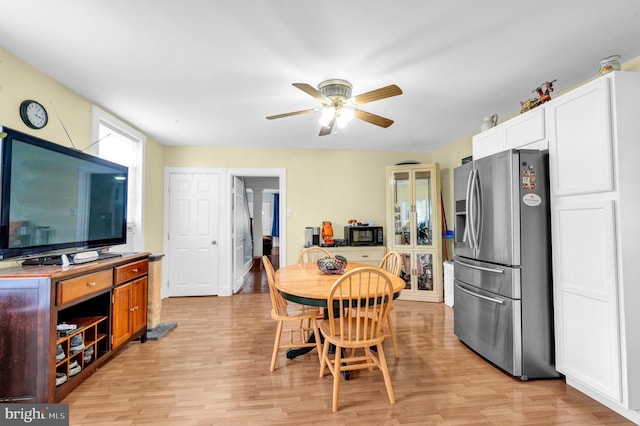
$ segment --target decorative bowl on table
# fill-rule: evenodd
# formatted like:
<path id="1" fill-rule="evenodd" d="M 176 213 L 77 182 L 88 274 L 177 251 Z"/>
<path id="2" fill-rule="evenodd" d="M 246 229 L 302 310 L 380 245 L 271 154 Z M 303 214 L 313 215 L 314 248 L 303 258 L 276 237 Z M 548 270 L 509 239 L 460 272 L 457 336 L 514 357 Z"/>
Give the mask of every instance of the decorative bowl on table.
<path id="1" fill-rule="evenodd" d="M 342 256 L 338 255 L 334 257 L 328 257 L 320 259 L 317 262 L 318 269 L 323 273 L 328 274 L 342 274 L 347 266 L 347 259 Z"/>

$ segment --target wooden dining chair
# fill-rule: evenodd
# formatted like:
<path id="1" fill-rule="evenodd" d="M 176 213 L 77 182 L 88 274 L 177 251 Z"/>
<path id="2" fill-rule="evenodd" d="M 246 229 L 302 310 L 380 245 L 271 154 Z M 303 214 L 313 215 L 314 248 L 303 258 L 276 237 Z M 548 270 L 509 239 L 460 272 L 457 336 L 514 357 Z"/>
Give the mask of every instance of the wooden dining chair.
<path id="1" fill-rule="evenodd" d="M 263 255 L 262 260 L 266 273 L 272 305 L 271 316 L 277 322 L 277 326 L 270 368 L 270 371 L 274 371 L 278 355 L 280 349 L 315 347 L 317 350 L 320 361 L 322 348 L 321 339 L 318 338 L 319 332 L 317 321 L 318 312 L 317 308 L 294 304 L 288 304 L 275 286 L 275 271 L 268 257 Z M 288 332 L 289 336 L 287 343 L 281 343 L 285 323 L 289 324 Z M 316 337 L 313 343 L 308 342 L 310 332 L 313 332 Z"/>
<path id="2" fill-rule="evenodd" d="M 328 257 L 333 257 L 331 253 L 327 250 L 321 247 L 317 246 L 314 246 L 303 249 L 299 255 L 297 261 L 298 264 L 305 263 L 314 263 L 323 258 Z"/>
<path id="3" fill-rule="evenodd" d="M 318 260 L 328 257 L 333 257 L 331 253 L 327 250 L 321 247 L 317 246 L 312 246 L 303 249 L 299 255 L 297 261 L 298 264 L 309 263 L 317 263 Z M 325 317 L 324 308 L 318 308 L 318 319 L 320 320 Z"/>
<path id="4" fill-rule="evenodd" d="M 401 255 L 395 251 L 389 251 L 380 262 L 379 267 L 386 270 L 394 275 L 399 276 L 400 274 L 402 259 Z M 396 358 L 400 357 L 398 344 L 392 320 L 391 312 L 387 317 L 386 325 L 387 331 L 385 331 L 385 337 L 390 336 L 394 350 L 394 354 Z"/>
<path id="5" fill-rule="evenodd" d="M 379 267 L 397 276 L 400 274 L 402 258 L 398 252 L 394 251 L 390 251 L 386 253 L 386 254 L 380 262 Z"/>
<path id="6" fill-rule="evenodd" d="M 320 330 L 324 339 L 320 370 L 320 377 L 323 377 L 327 367 L 333 376 L 333 393 L 332 410 L 338 412 L 339 390 L 342 373 L 346 371 L 379 368 L 382 373 L 390 404 L 395 403 L 395 398 L 382 344 L 384 338 L 383 325 L 390 309 L 393 296 L 393 286 L 389 277 L 380 268 L 364 267 L 355 269 L 345 274 L 334 283 L 327 300 L 328 319 L 320 322 Z M 335 345 L 335 354 L 333 359 L 329 358 L 329 344 Z M 370 349 L 375 346 L 375 352 Z"/>

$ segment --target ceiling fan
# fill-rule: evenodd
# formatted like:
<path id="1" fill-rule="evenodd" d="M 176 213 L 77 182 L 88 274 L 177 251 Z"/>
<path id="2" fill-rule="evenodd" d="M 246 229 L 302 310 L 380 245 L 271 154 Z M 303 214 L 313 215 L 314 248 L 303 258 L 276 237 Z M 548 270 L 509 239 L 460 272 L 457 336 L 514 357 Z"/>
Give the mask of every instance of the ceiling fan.
<path id="1" fill-rule="evenodd" d="M 390 85 L 352 97 L 352 85 L 348 81 L 340 79 L 330 79 L 320 83 L 317 89 L 306 83 L 293 83 L 294 86 L 322 102 L 322 108 L 309 109 L 265 117 L 269 120 L 315 112 L 322 110 L 322 115 L 319 121 L 322 125 L 319 136 L 327 135 L 331 133 L 335 124 L 343 128 L 353 117 L 384 128 L 388 127 L 393 124 L 392 120 L 355 108 L 355 106 L 403 94 L 402 90 L 395 84 Z"/>

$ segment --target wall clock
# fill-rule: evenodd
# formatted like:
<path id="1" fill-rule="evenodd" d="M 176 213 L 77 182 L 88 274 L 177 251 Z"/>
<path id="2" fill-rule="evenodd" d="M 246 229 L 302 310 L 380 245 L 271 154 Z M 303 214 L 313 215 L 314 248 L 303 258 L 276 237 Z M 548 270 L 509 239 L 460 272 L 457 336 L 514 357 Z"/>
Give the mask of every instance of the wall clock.
<path id="1" fill-rule="evenodd" d="M 41 129 L 46 126 L 48 119 L 48 115 L 46 109 L 39 103 L 33 100 L 26 100 L 21 103 L 20 108 L 20 114 L 21 118 L 25 124 L 29 127 L 33 129 Z"/>

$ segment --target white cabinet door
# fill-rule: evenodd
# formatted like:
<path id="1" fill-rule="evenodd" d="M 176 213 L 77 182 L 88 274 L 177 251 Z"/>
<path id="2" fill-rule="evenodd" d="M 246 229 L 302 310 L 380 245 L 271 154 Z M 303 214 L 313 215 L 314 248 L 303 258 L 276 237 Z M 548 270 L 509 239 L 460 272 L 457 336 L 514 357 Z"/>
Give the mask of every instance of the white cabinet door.
<path id="1" fill-rule="evenodd" d="M 438 256 L 434 250 L 405 251 L 398 250 L 402 259 L 400 275 L 405 282 L 405 289 L 398 299 L 405 300 L 423 301 L 434 302 L 442 302 L 443 300 L 441 285 L 436 278 L 442 276 L 442 271 L 440 263 L 434 261 Z"/>
<path id="2" fill-rule="evenodd" d="M 609 79 L 601 79 L 573 91 L 555 100 L 546 108 L 549 132 L 550 166 L 550 175 L 557 177 L 551 181 L 551 195 L 559 196 L 613 191 L 613 177 L 612 142 Z"/>
<path id="3" fill-rule="evenodd" d="M 556 333 L 556 368 L 565 375 L 575 378 L 613 399 L 621 402 L 620 345 L 617 322 L 617 291 L 614 202 L 610 200 L 583 201 L 573 198 L 557 201 L 553 208 L 553 251 Z"/>
<path id="4" fill-rule="evenodd" d="M 508 121 L 503 124 L 504 149 L 515 149 L 519 148 L 532 149 L 547 149 L 545 126 L 544 106 L 540 106 Z"/>
<path id="5" fill-rule="evenodd" d="M 473 159 L 476 160 L 504 150 L 502 135 L 502 130 L 501 126 L 496 126 L 472 137 L 472 151 Z"/>

